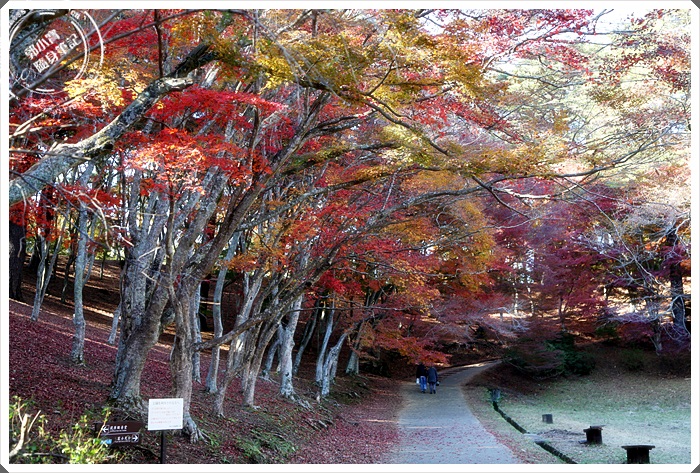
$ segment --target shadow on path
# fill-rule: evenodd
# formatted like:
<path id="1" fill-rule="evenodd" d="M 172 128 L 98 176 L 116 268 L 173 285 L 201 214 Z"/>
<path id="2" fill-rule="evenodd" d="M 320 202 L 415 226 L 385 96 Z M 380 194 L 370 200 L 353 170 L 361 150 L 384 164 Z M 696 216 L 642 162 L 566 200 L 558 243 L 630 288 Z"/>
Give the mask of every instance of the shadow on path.
<path id="1" fill-rule="evenodd" d="M 403 407 L 399 414 L 399 446 L 392 452 L 388 453 L 385 463 L 418 464 L 515 464 L 520 462 L 507 447 L 498 442 L 496 438 L 486 430 L 474 416 L 467 405 L 461 388 L 472 377 L 485 368 L 492 366 L 493 362 L 472 365 L 459 369 L 451 369 L 441 373 L 437 394 L 421 393 L 417 384 L 405 382 L 402 387 Z"/>

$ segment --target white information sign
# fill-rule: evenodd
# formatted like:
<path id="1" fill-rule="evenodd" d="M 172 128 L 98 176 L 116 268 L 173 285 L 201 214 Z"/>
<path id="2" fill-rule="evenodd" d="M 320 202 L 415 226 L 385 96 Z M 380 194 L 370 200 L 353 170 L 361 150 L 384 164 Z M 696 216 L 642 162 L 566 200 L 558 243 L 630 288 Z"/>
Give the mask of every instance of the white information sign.
<path id="1" fill-rule="evenodd" d="M 166 398 L 164 399 L 149 399 L 148 421 L 147 430 L 174 430 L 183 428 L 183 398 Z"/>

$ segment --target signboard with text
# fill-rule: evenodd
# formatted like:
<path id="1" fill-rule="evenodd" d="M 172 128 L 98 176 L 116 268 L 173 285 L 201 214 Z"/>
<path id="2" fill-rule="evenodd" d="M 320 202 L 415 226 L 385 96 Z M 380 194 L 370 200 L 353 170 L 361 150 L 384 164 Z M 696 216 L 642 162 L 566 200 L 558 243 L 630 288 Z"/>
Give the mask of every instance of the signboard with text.
<path id="1" fill-rule="evenodd" d="M 163 399 L 149 399 L 148 421 L 147 430 L 175 430 L 183 428 L 183 398 L 167 398 Z"/>
<path id="2" fill-rule="evenodd" d="M 109 446 L 130 445 L 139 444 L 141 440 L 140 430 L 145 425 L 141 422 L 129 421 L 115 421 L 104 423 L 95 423 L 94 426 L 96 432 L 100 438 L 102 443 Z"/>

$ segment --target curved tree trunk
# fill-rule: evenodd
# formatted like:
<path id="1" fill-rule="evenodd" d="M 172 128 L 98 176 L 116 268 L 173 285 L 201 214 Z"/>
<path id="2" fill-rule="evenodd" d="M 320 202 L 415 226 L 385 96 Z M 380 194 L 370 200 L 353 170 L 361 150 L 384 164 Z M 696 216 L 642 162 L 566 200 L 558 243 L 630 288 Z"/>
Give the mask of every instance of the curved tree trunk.
<path id="1" fill-rule="evenodd" d="M 333 381 L 334 381 L 337 368 L 339 354 L 343 344 L 347 337 L 347 333 L 343 333 L 336 344 L 330 349 L 325 357 L 323 368 L 321 384 L 321 397 L 327 397 L 330 393 L 330 388 Z"/>
<path id="2" fill-rule="evenodd" d="M 242 369 L 242 365 L 245 364 L 245 360 L 242 360 L 241 356 L 235 353 L 235 344 L 238 343 L 238 339 L 234 338 L 230 343 L 226 362 L 226 367 L 221 384 L 215 394 L 213 402 L 213 412 L 219 416 L 224 416 L 224 402 L 226 398 L 226 394 L 229 386 Z"/>
<path id="3" fill-rule="evenodd" d="M 32 259 L 37 252 L 40 256 L 36 271 L 36 287 L 31 320 L 35 321 L 38 320 L 40 308 L 43 301 L 46 288 L 48 286 L 46 265 L 48 249 L 48 244 L 42 236 L 37 236 L 35 246 L 35 248 Z"/>
<path id="4" fill-rule="evenodd" d="M 36 273 L 38 269 L 42 255 L 42 238 L 36 237 L 33 244 L 32 249 L 27 267 L 29 272 Z"/>

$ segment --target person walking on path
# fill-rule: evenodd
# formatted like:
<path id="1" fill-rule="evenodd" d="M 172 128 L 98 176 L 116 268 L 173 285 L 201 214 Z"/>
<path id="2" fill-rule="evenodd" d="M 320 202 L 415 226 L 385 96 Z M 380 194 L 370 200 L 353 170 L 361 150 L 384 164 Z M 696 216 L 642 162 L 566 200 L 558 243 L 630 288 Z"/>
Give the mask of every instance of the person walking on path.
<path id="1" fill-rule="evenodd" d="M 433 365 L 428 369 L 427 376 L 427 381 L 429 385 L 430 389 L 430 394 L 435 394 L 436 392 L 436 385 L 438 382 L 438 375 L 436 367 Z"/>
<path id="2" fill-rule="evenodd" d="M 428 371 L 426 367 L 422 361 L 418 366 L 416 376 L 419 382 L 420 388 L 423 394 L 424 392 L 425 394 L 427 386 L 426 387 Z"/>

